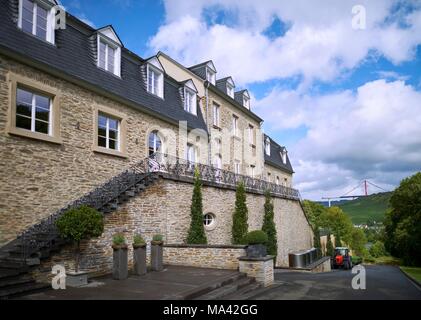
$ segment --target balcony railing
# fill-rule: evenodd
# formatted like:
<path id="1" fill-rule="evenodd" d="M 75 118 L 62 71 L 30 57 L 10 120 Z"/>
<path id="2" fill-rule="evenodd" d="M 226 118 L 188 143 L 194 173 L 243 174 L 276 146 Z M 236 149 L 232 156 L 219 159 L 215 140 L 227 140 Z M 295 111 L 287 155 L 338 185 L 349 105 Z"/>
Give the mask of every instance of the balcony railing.
<path id="1" fill-rule="evenodd" d="M 236 187 L 240 182 L 244 183 L 246 190 L 250 191 L 261 192 L 269 191 L 272 195 L 289 199 L 300 200 L 300 194 L 298 190 L 273 183 L 264 180 L 251 177 L 246 175 L 236 174 L 234 172 L 217 168 L 216 167 L 190 161 L 166 154 L 156 153 L 150 157 L 149 166 L 149 170 L 152 172 L 160 172 L 179 177 L 188 177 L 193 178 L 195 170 L 199 170 L 200 180 L 223 186 Z"/>

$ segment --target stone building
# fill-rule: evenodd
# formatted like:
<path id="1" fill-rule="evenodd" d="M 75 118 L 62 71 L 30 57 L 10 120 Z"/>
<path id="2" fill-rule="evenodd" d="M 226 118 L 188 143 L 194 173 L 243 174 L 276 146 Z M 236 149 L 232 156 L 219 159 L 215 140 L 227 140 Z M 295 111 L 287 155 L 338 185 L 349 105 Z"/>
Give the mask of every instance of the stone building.
<path id="1" fill-rule="evenodd" d="M 106 214 L 106 227 L 103 236 L 83 244 L 82 268 L 104 273 L 110 268 L 111 238 L 115 232 L 123 232 L 130 241 L 134 232 L 141 232 L 148 241 L 157 233 L 163 234 L 166 242 L 172 244 L 184 244 L 189 223 L 189 210 L 192 191 L 191 168 L 200 168 L 204 183 L 204 222 L 210 244 L 230 244 L 236 183 L 246 181 L 250 230 L 262 228 L 264 192 L 267 188 L 273 195 L 279 246 L 277 265 L 287 265 L 288 252 L 311 247 L 313 237 L 311 228 L 302 209 L 298 191 L 292 188 L 292 169 L 286 150 L 261 132 L 262 119 L 252 112 L 250 96 L 247 90 L 236 91 L 233 78 L 217 79 L 216 68 L 211 61 L 187 68 L 162 53 L 143 59 L 125 47 L 112 26 L 94 29 L 66 12 L 65 28 L 56 29 L 55 0 L 9 0 L 0 2 L 0 158 L 1 164 L 0 187 L 0 253 L 15 252 L 24 246 L 36 265 L 44 266 L 64 259 L 67 264 L 66 248 L 58 253 L 48 250 L 53 241 L 54 220 L 67 208 L 83 203 L 92 204 Z M 0 269 L 11 262 L 0 255 Z M 160 173 L 158 181 L 147 177 L 155 171 Z M 130 185 L 131 178 L 138 178 L 141 168 L 142 180 Z M 143 193 L 135 195 L 140 185 Z M 39 241 L 41 233 L 47 240 Z"/>

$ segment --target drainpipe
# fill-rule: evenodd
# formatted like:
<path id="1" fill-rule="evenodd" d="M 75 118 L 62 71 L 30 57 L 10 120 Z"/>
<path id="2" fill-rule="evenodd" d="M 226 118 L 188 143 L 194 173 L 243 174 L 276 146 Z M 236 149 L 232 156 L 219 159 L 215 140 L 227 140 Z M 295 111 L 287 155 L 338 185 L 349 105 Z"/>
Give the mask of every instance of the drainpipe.
<path id="1" fill-rule="evenodd" d="M 209 82 L 207 81 L 205 81 L 204 86 L 205 84 L 205 89 L 206 109 L 206 123 L 208 130 L 208 135 L 209 133 L 208 140 L 208 165 L 211 166 L 212 150 L 212 149 L 211 128 L 209 124 L 209 99 L 208 94 Z"/>

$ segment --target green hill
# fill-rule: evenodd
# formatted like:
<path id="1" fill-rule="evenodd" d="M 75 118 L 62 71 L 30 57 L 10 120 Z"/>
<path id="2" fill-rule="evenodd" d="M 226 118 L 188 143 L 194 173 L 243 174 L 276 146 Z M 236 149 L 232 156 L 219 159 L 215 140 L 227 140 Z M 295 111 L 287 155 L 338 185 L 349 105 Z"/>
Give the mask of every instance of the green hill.
<path id="1" fill-rule="evenodd" d="M 391 192 L 386 192 L 384 193 L 379 193 L 353 200 L 342 203 L 338 205 L 343 211 L 349 215 L 351 219 L 354 224 L 359 224 L 366 223 L 370 219 L 377 221 L 383 221 L 385 213 L 388 207 L 390 198 L 392 194 Z"/>

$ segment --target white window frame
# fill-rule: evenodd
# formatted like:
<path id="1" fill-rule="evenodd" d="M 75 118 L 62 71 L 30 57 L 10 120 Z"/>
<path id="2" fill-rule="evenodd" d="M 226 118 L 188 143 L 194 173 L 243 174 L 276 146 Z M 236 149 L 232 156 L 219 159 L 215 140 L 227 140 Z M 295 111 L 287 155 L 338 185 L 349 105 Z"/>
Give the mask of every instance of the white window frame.
<path id="1" fill-rule="evenodd" d="M 255 144 L 254 133 L 254 126 L 250 125 L 249 124 L 248 131 L 248 135 L 249 143 L 253 145 Z"/>
<path id="2" fill-rule="evenodd" d="M 241 170 L 240 163 L 239 161 L 235 161 L 234 164 L 234 173 L 237 174 L 241 174 Z"/>
<path id="3" fill-rule="evenodd" d="M 208 229 L 212 229 L 215 225 L 215 220 L 216 218 L 214 214 L 210 213 L 207 213 L 203 215 L 203 223 L 205 228 Z"/>
<path id="4" fill-rule="evenodd" d="M 164 76 L 163 72 L 154 66 L 150 64 L 147 64 L 147 90 L 148 92 L 157 96 L 163 98 L 164 88 Z M 158 77 L 158 82 L 157 80 L 158 88 L 157 88 L 153 85 L 155 82 L 155 77 Z M 152 73 L 152 84 L 150 87 L 150 77 L 150 73 Z"/>
<path id="5" fill-rule="evenodd" d="M 217 126 L 218 128 L 220 125 L 220 106 L 218 104 L 214 103 L 213 104 L 213 125 Z"/>
<path id="6" fill-rule="evenodd" d="M 283 164 L 286 164 L 287 160 L 287 154 L 286 150 L 284 150 L 281 152 L 281 156 Z"/>
<path id="7" fill-rule="evenodd" d="M 38 0 L 31 0 L 28 2 L 33 2 L 34 5 L 32 15 L 33 13 L 32 22 L 32 30 L 31 34 L 40 39 L 48 42 L 54 45 L 55 43 L 55 10 L 53 6 L 48 4 L 44 1 Z M 41 7 L 47 11 L 46 39 L 44 39 L 36 35 L 37 23 L 37 13 L 38 7 Z M 23 0 L 19 0 L 19 8 L 18 27 L 23 31 Z"/>
<path id="8" fill-rule="evenodd" d="M 213 84 L 214 86 L 216 82 L 216 72 L 215 72 L 208 67 L 206 67 L 206 77 L 207 81 Z"/>
<path id="9" fill-rule="evenodd" d="M 16 92 L 16 112 L 15 117 L 19 116 L 28 118 L 27 116 L 19 115 L 17 111 L 18 100 L 17 99 L 17 94 L 18 90 L 22 90 L 31 93 L 32 97 L 31 102 L 31 129 L 29 130 L 24 128 L 18 127 L 17 128 L 40 134 L 49 135 L 47 136 L 52 136 L 52 122 L 53 116 L 52 118 L 53 109 L 52 98 L 48 96 L 39 94 L 39 93 L 30 90 L 25 88 L 22 88 L 18 86 Z M 40 96 L 49 99 L 49 106 L 48 127 L 48 132 L 47 134 L 35 130 L 36 126 L 36 96 Z M 43 120 L 38 120 L 44 122 L 46 122 Z"/>
<path id="10" fill-rule="evenodd" d="M 267 174 L 267 181 L 270 182 L 271 182 L 271 174 L 269 171 Z"/>
<path id="11" fill-rule="evenodd" d="M 193 145 L 195 144 L 187 143 L 186 150 L 186 160 L 191 163 L 196 163 L 197 156 L 196 147 Z"/>
<path id="12" fill-rule="evenodd" d="M 119 77 L 121 76 L 121 50 L 120 46 L 107 39 L 107 38 L 101 35 L 98 35 L 97 44 L 97 66 L 101 69 L 111 73 Z M 105 68 L 103 68 L 100 64 L 100 47 L 102 42 L 105 46 Z M 113 49 L 114 51 L 114 70 L 109 70 L 109 65 L 108 61 L 109 57 L 108 50 L 109 52 L 109 48 Z"/>
<path id="13" fill-rule="evenodd" d="M 238 120 L 239 118 L 235 115 L 233 115 L 232 122 L 232 126 L 233 134 L 234 136 L 238 136 Z"/>
<path id="14" fill-rule="evenodd" d="M 98 147 L 107 149 L 108 150 L 112 150 L 119 151 L 121 150 L 121 146 L 120 141 L 121 141 L 120 137 L 121 131 L 121 120 L 117 118 L 101 112 L 99 112 L 98 117 L 97 128 L 96 128 L 98 132 L 99 128 L 99 119 L 101 116 L 105 118 L 106 118 L 106 128 L 105 126 L 106 134 L 105 138 L 106 140 L 106 146 L 104 147 L 99 145 L 97 141 Z M 110 128 L 109 123 L 110 120 L 114 120 L 117 121 L 117 135 L 116 144 L 117 148 L 115 149 L 110 148 L 109 145 L 110 138 L 109 135 Z M 104 137 L 98 135 L 98 139 L 99 141 L 99 137 Z"/>
<path id="15" fill-rule="evenodd" d="M 270 141 L 271 140 L 267 139 L 265 141 L 265 151 L 266 155 L 270 156 L 271 155 L 270 148 Z"/>
<path id="16" fill-rule="evenodd" d="M 184 110 L 195 115 L 197 115 L 197 93 L 192 90 L 186 87 L 184 89 Z"/>
<path id="17" fill-rule="evenodd" d="M 150 151 L 150 136 L 153 135 L 153 145 L 152 147 L 154 151 L 153 153 L 159 152 L 159 150 L 157 147 L 157 142 L 159 138 L 160 144 L 161 153 L 163 153 L 163 140 L 158 130 L 154 130 L 150 132 L 148 136 L 148 156 L 151 156 L 149 155 Z"/>
<path id="18" fill-rule="evenodd" d="M 215 154 L 214 161 L 214 167 L 217 169 L 221 170 L 222 168 L 222 158 L 221 154 Z"/>
<path id="19" fill-rule="evenodd" d="M 280 184 L 280 180 L 278 175 L 276 178 L 276 185 L 279 185 Z"/>
<path id="20" fill-rule="evenodd" d="M 234 86 L 233 86 L 229 83 L 227 83 L 227 95 L 234 99 Z"/>
<path id="21" fill-rule="evenodd" d="M 250 98 L 249 98 L 245 96 L 243 98 L 243 106 L 248 109 L 250 109 Z"/>
<path id="22" fill-rule="evenodd" d="M 250 165 L 250 175 L 253 179 L 255 176 L 255 166 L 254 165 Z"/>

